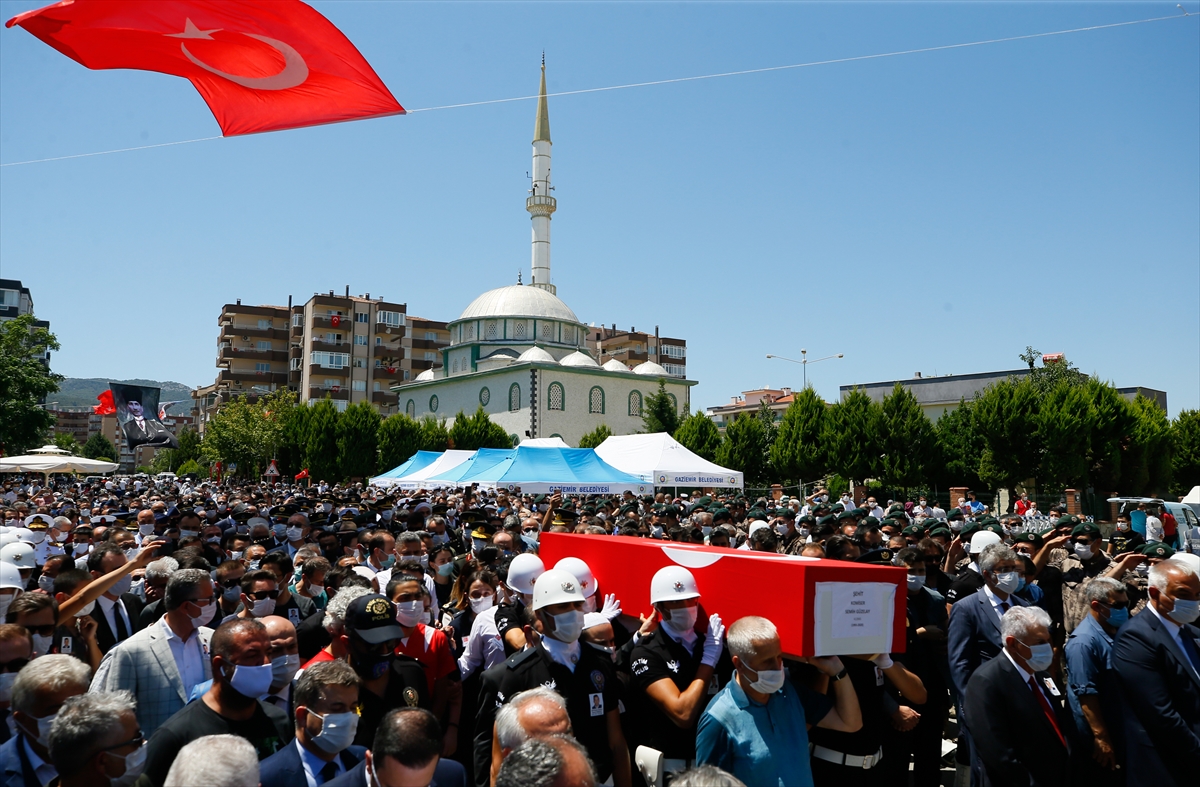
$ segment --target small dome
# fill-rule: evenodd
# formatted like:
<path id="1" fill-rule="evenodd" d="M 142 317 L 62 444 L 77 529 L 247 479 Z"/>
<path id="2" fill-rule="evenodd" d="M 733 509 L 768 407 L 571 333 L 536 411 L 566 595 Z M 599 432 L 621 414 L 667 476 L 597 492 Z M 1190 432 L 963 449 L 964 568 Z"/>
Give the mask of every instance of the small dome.
<path id="1" fill-rule="evenodd" d="M 554 357 L 549 353 L 540 347 L 534 346 L 522 353 L 519 357 L 519 362 L 531 362 L 556 363 Z"/>
<path id="2" fill-rule="evenodd" d="M 658 363 L 647 361 L 636 366 L 632 371 L 636 374 L 650 376 L 668 376 L 667 370 Z"/>
<path id="3" fill-rule="evenodd" d="M 436 379 L 435 377 L 435 373 L 433 369 L 429 369 L 416 376 L 415 381 L 427 381 Z"/>
<path id="4" fill-rule="evenodd" d="M 502 348 L 478 359 L 480 361 L 500 360 L 501 359 L 516 360 L 519 356 L 518 352 L 510 348 Z"/>
<path id="5" fill-rule="evenodd" d="M 603 364 L 602 368 L 609 371 L 628 372 L 629 370 L 626 365 L 615 359 L 612 359 Z"/>
<path id="6" fill-rule="evenodd" d="M 495 317 L 530 317 L 540 319 L 552 319 L 579 324 L 579 320 L 571 309 L 555 295 L 540 287 L 520 285 L 510 285 L 485 292 L 472 301 L 457 320 L 480 319 Z"/>
<path id="7" fill-rule="evenodd" d="M 559 362 L 561 366 L 572 367 L 585 367 L 598 368 L 599 364 L 595 360 L 585 353 L 580 351 L 576 351 L 566 356 Z"/>

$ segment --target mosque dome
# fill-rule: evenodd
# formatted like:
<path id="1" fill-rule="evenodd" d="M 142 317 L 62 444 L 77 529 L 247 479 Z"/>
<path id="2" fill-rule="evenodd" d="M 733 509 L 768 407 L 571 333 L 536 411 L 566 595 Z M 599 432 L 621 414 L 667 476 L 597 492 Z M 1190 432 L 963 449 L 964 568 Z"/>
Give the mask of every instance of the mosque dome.
<path id="1" fill-rule="evenodd" d="M 552 355 L 540 347 L 534 346 L 520 354 L 518 361 L 523 362 L 557 363 Z"/>
<path id="2" fill-rule="evenodd" d="M 518 284 L 502 287 L 488 291 L 480 295 L 469 304 L 457 320 L 484 319 L 496 317 L 523 317 L 564 321 L 578 324 L 579 320 L 571 309 L 554 294 L 538 286 L 527 286 Z"/>
<path id="3" fill-rule="evenodd" d="M 435 380 L 435 373 L 433 369 L 428 369 L 418 375 L 415 380 L 419 382 L 422 381 Z"/>
<path id="4" fill-rule="evenodd" d="M 567 367 L 580 367 L 599 368 L 599 364 L 595 360 L 585 353 L 580 351 L 576 351 L 568 355 L 559 361 L 560 365 Z"/>
<path id="5" fill-rule="evenodd" d="M 611 359 L 602 366 L 602 368 L 609 371 L 622 372 L 628 372 L 629 370 L 625 364 L 615 359 Z"/>
<path id="6" fill-rule="evenodd" d="M 633 368 L 633 373 L 648 376 L 668 376 L 667 370 L 658 363 L 648 361 L 640 364 Z"/>

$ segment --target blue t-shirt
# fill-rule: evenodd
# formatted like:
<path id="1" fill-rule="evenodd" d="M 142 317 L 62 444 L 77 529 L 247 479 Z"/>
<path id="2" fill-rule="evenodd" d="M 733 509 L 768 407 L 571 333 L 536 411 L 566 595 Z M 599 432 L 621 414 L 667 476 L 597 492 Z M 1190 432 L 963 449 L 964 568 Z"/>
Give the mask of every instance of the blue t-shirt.
<path id="1" fill-rule="evenodd" d="M 1116 701 L 1116 682 L 1111 659 L 1114 640 L 1089 613 L 1073 630 L 1064 647 L 1065 663 L 1068 675 L 1068 700 L 1081 739 L 1090 742 L 1093 736 L 1090 728 L 1083 714 L 1080 697 L 1086 695 L 1099 695 L 1101 702 L 1101 714 L 1112 737 L 1118 738 L 1122 710 Z"/>
<path id="2" fill-rule="evenodd" d="M 809 756 L 807 725 L 816 723 L 826 716 L 833 705 L 827 697 L 794 687 L 790 680 L 763 705 L 749 699 L 736 680 L 731 680 L 712 700 L 699 720 L 696 744 L 696 762 L 714 765 L 732 774 L 746 784 L 758 787 L 813 787 Z"/>

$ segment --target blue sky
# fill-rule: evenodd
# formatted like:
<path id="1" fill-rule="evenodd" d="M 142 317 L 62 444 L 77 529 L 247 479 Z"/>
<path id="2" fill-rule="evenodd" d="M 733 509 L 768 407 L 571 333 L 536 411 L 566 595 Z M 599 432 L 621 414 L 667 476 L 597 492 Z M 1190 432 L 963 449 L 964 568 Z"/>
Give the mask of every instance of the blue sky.
<path id="1" fill-rule="evenodd" d="M 558 293 L 583 319 L 687 338 L 694 407 L 721 404 L 743 389 L 800 384 L 800 367 L 764 357 L 846 354 L 808 370 L 819 393 L 832 400 L 841 384 L 1016 368 L 1025 345 L 1056 353 L 1117 384 L 1167 390 L 1171 414 L 1200 404 L 1200 21 L 1193 18 L 885 59 L 551 99 L 557 213 L 553 222 L 553 274 Z M 451 320 L 481 291 L 529 276 L 529 219 L 524 210 L 534 102 L 514 102 L 0 169 L 0 277 L 22 279 L 63 344 L 53 367 L 67 376 L 170 379 L 197 386 L 213 380 L 217 315 L 225 302 L 281 303 L 327 289 L 386 296 L 420 316 Z M 911 49 L 1170 15 L 1176 2 L 1127 4 L 481 3 L 314 2 L 364 53 L 403 105 L 416 108 L 531 94 L 544 48 L 551 92 Z M 0 31 L 0 163 L 214 136 L 220 131 L 198 94 L 182 79 L 138 71 L 88 71 L 17 28 Z M 2 1 L 4 19 L 45 3 Z"/>

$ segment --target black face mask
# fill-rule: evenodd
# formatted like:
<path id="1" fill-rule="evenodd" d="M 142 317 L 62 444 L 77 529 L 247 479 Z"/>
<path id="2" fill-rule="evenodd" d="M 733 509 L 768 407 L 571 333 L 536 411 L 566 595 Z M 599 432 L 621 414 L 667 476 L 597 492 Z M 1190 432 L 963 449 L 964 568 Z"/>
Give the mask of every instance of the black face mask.
<path id="1" fill-rule="evenodd" d="M 385 654 L 363 653 L 358 650 L 358 646 L 351 644 L 351 664 L 356 673 L 364 680 L 371 680 L 376 679 L 384 675 L 390 667 L 395 657 L 394 652 L 389 651 Z"/>

